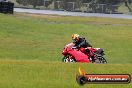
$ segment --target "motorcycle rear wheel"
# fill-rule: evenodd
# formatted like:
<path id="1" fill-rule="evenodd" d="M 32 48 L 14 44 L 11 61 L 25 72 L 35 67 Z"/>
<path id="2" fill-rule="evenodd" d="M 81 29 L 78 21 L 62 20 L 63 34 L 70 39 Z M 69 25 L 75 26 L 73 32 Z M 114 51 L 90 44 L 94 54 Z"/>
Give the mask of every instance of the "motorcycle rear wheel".
<path id="1" fill-rule="evenodd" d="M 97 63 L 101 63 L 106 64 L 107 62 L 107 60 L 102 56 L 97 56 L 95 62 Z"/>

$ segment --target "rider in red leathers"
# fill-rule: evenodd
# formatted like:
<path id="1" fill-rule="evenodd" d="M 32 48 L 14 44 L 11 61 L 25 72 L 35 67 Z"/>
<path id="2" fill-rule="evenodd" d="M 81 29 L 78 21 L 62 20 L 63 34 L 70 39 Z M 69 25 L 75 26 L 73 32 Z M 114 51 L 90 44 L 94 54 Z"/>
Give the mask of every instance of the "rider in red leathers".
<path id="1" fill-rule="evenodd" d="M 80 50 L 80 51 L 89 56 L 93 58 L 94 58 L 93 53 L 91 53 L 95 50 L 93 49 L 91 44 L 89 44 L 89 41 L 88 43 L 84 37 L 80 37 L 78 34 L 74 34 L 73 33 L 72 38 L 74 45 L 73 49 L 74 48 Z"/>

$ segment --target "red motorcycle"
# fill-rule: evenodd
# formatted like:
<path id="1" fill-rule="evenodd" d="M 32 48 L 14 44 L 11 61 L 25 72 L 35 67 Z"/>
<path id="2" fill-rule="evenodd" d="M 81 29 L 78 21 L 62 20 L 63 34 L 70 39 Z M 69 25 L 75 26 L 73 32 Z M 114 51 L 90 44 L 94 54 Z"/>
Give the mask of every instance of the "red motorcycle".
<path id="1" fill-rule="evenodd" d="M 82 62 L 91 63 L 89 62 L 96 63 L 107 63 L 106 59 L 102 56 L 105 55 L 103 49 L 99 48 L 94 48 L 88 47 L 90 48 L 85 48 L 85 52 L 82 52 L 81 50 L 82 48 L 77 49 L 72 47 L 75 45 L 72 43 L 67 44 L 64 48 L 62 54 L 65 56 L 62 58 L 62 62 L 67 62 L 65 63 L 70 62 Z"/>

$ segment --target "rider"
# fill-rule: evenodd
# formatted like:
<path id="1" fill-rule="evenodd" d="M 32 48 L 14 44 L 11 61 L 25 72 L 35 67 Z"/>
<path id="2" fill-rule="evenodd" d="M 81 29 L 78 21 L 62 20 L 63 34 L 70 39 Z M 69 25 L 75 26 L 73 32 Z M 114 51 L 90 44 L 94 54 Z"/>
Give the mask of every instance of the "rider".
<path id="1" fill-rule="evenodd" d="M 72 37 L 73 43 L 75 44 L 73 48 L 77 48 L 78 49 L 82 52 L 84 53 L 89 52 L 88 49 L 85 48 L 92 47 L 86 40 L 84 37 L 81 37 L 77 34 L 73 34 Z"/>

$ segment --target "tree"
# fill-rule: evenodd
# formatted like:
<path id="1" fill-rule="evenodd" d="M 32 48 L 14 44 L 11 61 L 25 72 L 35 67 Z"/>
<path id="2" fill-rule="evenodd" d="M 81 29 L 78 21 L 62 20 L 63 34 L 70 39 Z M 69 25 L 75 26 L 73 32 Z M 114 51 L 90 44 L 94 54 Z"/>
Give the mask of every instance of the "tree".
<path id="1" fill-rule="evenodd" d="M 25 5 L 24 6 L 28 5 L 28 0 L 17 0 L 15 1 L 19 4 Z"/>
<path id="2" fill-rule="evenodd" d="M 131 4 L 130 0 L 124 0 L 125 6 L 128 8 L 129 12 L 132 12 L 132 10 L 129 5 Z"/>
<path id="3" fill-rule="evenodd" d="M 25 5 L 23 6 L 30 5 L 32 5 L 35 9 L 36 7 L 37 6 L 43 6 L 44 4 L 44 0 L 16 0 L 16 2 L 18 2 L 20 4 Z"/>

